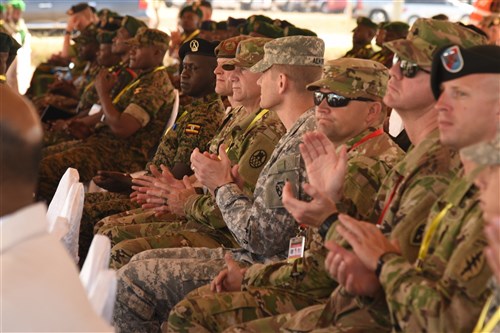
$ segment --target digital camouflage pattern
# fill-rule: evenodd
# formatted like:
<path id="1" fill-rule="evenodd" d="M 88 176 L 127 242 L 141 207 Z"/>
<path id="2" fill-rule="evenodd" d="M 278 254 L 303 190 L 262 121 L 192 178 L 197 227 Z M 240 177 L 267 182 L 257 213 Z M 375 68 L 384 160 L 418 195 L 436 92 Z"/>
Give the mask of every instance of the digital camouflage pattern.
<path id="1" fill-rule="evenodd" d="M 338 284 L 329 277 L 324 268 L 325 251 L 314 230 L 310 228 L 307 235 L 307 243 L 310 249 L 305 252 L 305 257 L 289 262 L 285 260 L 265 265 L 257 264 L 250 266 L 245 275 L 242 292 L 204 295 L 200 298 L 196 290 L 173 309 L 169 318 L 169 330 L 175 332 L 217 331 L 235 324 L 298 310 L 306 306 L 324 302 Z M 369 128 L 346 143 L 348 150 L 348 170 L 344 187 L 344 197 L 338 207 L 344 213 L 355 212 L 354 216 L 367 219 L 370 215 L 376 193 L 390 169 L 403 158 L 404 154 L 386 133 L 377 136 L 353 148 L 357 142 L 376 131 L 376 128 Z M 272 320 L 257 321 L 255 329 L 260 328 L 262 332 L 271 330 L 277 324 Z M 278 317 L 278 322 L 283 321 L 283 317 Z"/>
<path id="2" fill-rule="evenodd" d="M 462 149 L 461 153 L 466 159 L 474 162 L 479 165 L 500 165 L 500 129 L 499 129 L 493 141 L 487 142 L 482 142 Z"/>
<path id="3" fill-rule="evenodd" d="M 135 256 L 133 260 L 119 271 L 117 295 L 124 294 L 118 297 L 114 318 L 116 326 L 125 331 L 142 332 L 151 331 L 152 327 L 158 329 L 174 305 L 182 299 L 188 292 L 209 282 L 217 275 L 224 266 L 223 249 L 183 248 L 181 249 L 161 249 L 143 252 Z M 266 208 L 266 203 L 281 202 L 280 193 L 276 193 L 276 185 L 287 177 L 298 189 L 299 182 L 305 181 L 303 164 L 293 164 L 284 169 L 284 160 L 289 161 L 289 156 L 299 157 L 298 146 L 304 132 L 312 130 L 315 124 L 311 109 L 301 116 L 290 130 L 282 137 L 258 179 L 254 196 L 265 197 L 254 200 L 238 189 L 228 189 L 229 185 L 222 187 L 217 193 L 217 202 L 230 229 L 234 226 L 249 219 L 262 226 L 260 239 L 252 239 L 252 248 L 267 249 L 266 253 L 251 253 L 241 239 L 244 235 L 240 232 L 237 240 L 244 249 L 231 250 L 236 260 L 242 262 L 261 262 L 283 254 L 286 250 L 269 245 L 276 242 L 275 235 L 280 233 L 284 237 L 294 234 L 295 223 L 284 208 Z M 190 250 L 190 259 L 149 259 L 150 263 L 135 260 L 151 253 L 166 254 L 172 258 L 171 254 L 179 250 Z M 218 261 L 207 262 L 204 258 L 208 254 L 218 256 Z M 281 166 L 271 175 L 270 167 L 277 164 Z M 176 270 L 180 262 L 185 266 L 179 274 Z M 292 230 L 284 232 L 278 231 L 278 227 L 285 230 L 288 225 Z M 185 280 L 189 281 L 190 290 L 183 285 Z M 269 187 L 269 194 L 265 193 L 264 185 Z M 226 217 L 231 217 L 232 221 L 228 222 Z M 228 203 L 229 198 L 234 204 Z M 222 207 L 221 200 L 226 205 Z M 166 287 L 169 292 L 165 293 Z M 303 197 L 302 192 L 299 197 Z"/>
<path id="4" fill-rule="evenodd" d="M 263 72 L 270 68 L 273 64 L 307 66 L 322 66 L 324 62 L 324 58 L 323 58 L 325 46 L 323 40 L 317 37 L 307 36 L 292 36 L 288 37 L 284 37 L 273 40 L 264 45 L 264 50 L 265 54 L 262 60 L 253 66 L 250 70 L 253 72 Z"/>
<path id="5" fill-rule="evenodd" d="M 186 246 L 215 248 L 221 246 L 227 248 L 239 246 L 228 230 L 213 197 L 209 194 L 192 196 L 187 204 L 186 211 L 187 225 L 173 230 L 167 225 L 171 223 L 159 223 L 155 221 L 149 224 L 142 224 L 130 226 L 116 226 L 106 230 L 101 229 L 100 233 L 106 234 L 112 240 L 112 244 L 116 244 L 111 250 L 111 266 L 117 268 L 127 263 L 134 254 L 150 249 Z M 229 121 L 212 141 L 210 147 L 211 153 L 217 153 L 219 144 L 225 143 L 228 147 L 227 153 L 232 163 L 240 165 L 239 172 L 244 181 L 246 192 L 252 193 L 260 173 L 285 130 L 276 114 L 263 109 L 253 113 L 242 112 L 241 111 L 236 114 L 234 122 Z"/>
<path id="6" fill-rule="evenodd" d="M 344 58 L 327 61 L 323 67 L 323 73 L 321 79 L 307 85 L 307 90 L 317 90 L 324 88 L 343 96 L 351 98 L 359 98 L 359 97 L 380 99 L 384 97 L 389 77 L 388 71 L 386 67 L 374 61 L 360 59 Z"/>
<path id="7" fill-rule="evenodd" d="M 490 293 L 487 283 L 491 276 L 483 251 L 487 243 L 484 233 L 484 223 L 480 206 L 478 189 L 471 182 L 458 176 L 433 206 L 427 220 L 426 232 L 434 219 L 449 203 L 453 205 L 447 212 L 430 239 L 429 250 L 422 263 L 420 272 L 403 257 L 395 256 L 391 258 L 384 264 L 380 277 L 380 281 L 385 291 L 391 317 L 394 321 L 394 331 L 461 332 L 472 332 L 482 307 Z"/>
<path id="8" fill-rule="evenodd" d="M 115 136 L 109 127 L 102 122 L 96 126 L 95 133 L 86 139 L 79 145 L 70 149 L 44 157 L 40 164 L 38 191 L 39 198 L 50 200 L 54 193 L 60 178 L 69 166 L 78 169 L 81 181 L 90 181 L 98 170 L 114 170 L 124 172 L 132 172 L 141 170 L 148 159 L 150 152 L 157 143 L 170 113 L 174 98 L 172 85 L 165 70 L 161 68 L 144 72 L 135 80 L 136 85 L 124 91 L 114 105 L 117 110 L 128 113 L 137 118 L 142 123 L 142 128 L 126 139 L 121 139 Z"/>
<path id="9" fill-rule="evenodd" d="M 235 66 L 247 68 L 251 67 L 261 60 L 264 56 L 264 45 L 273 39 L 270 38 L 254 37 L 256 38 L 251 38 L 240 41 L 237 47 L 235 58 L 228 61 L 223 64 L 222 67 L 225 70 L 234 70 Z"/>
<path id="10" fill-rule="evenodd" d="M 466 48 L 478 45 L 483 45 L 487 43 L 487 38 L 466 27 L 460 26 L 459 24 L 447 21 L 419 18 L 415 22 L 412 26 L 406 38 L 384 43 L 384 47 L 388 48 L 402 59 L 415 63 L 421 66 L 431 66 L 434 53 L 440 48 L 452 44 L 458 45 Z"/>

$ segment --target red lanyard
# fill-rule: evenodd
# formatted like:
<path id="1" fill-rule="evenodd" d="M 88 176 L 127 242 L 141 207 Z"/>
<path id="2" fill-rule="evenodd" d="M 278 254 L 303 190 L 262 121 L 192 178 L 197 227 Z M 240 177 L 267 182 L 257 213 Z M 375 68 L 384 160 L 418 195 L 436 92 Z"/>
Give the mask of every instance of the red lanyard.
<path id="1" fill-rule="evenodd" d="M 399 186 L 404 178 L 403 176 L 399 176 L 399 177 L 391 193 L 389 198 L 386 203 L 380 216 L 377 222 L 377 225 L 380 225 L 382 222 L 387 210 L 389 207 L 391 203 L 394 198 L 396 192 Z"/>
<path id="2" fill-rule="evenodd" d="M 359 146 L 367 141 L 383 134 L 384 133 L 383 129 L 379 129 L 369 134 L 362 138 L 357 142 L 353 145 L 349 151 L 353 150 Z"/>

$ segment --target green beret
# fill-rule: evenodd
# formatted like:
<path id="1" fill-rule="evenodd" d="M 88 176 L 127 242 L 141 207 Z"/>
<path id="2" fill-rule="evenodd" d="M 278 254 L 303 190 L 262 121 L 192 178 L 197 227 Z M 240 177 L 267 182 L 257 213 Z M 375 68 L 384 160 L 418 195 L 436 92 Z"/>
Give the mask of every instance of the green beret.
<path id="1" fill-rule="evenodd" d="M 246 24 L 247 20 L 243 18 L 239 19 L 234 18 L 232 17 L 228 17 L 227 22 L 228 27 L 237 27 L 243 24 Z"/>
<path id="2" fill-rule="evenodd" d="M 221 21 L 216 23 L 216 30 L 225 30 L 223 31 L 227 30 L 228 25 L 227 22 L 228 21 Z"/>
<path id="3" fill-rule="evenodd" d="M 273 24 L 283 29 L 287 28 L 285 27 L 295 26 L 289 22 L 285 20 L 275 19 L 277 20 L 274 20 Z"/>
<path id="4" fill-rule="evenodd" d="M 285 36 L 295 36 L 299 35 L 304 36 L 316 36 L 318 35 L 314 32 L 308 29 L 303 29 L 293 26 L 288 26 L 283 29 L 284 35 Z"/>
<path id="5" fill-rule="evenodd" d="M 12 6 L 12 8 L 17 9 L 23 11 L 25 11 L 26 7 L 26 5 L 24 1 L 22 0 L 9 0 L 8 3 L 8 5 Z"/>
<path id="6" fill-rule="evenodd" d="M 271 23 L 265 22 L 259 21 L 261 22 L 256 22 L 252 24 L 251 23 L 250 31 L 248 32 L 252 33 L 253 32 L 266 37 L 273 38 L 277 38 L 284 37 L 284 32 L 281 28 L 276 26 Z"/>
<path id="7" fill-rule="evenodd" d="M 125 28 L 128 32 L 131 37 L 134 37 L 139 29 L 145 27 L 147 27 L 145 23 L 142 21 L 132 16 L 127 15 L 122 19 L 121 23 L 121 27 Z"/>
<path id="8" fill-rule="evenodd" d="M 8 52 L 11 54 L 16 54 L 18 49 L 22 46 L 13 38 L 13 37 L 8 34 L 1 32 L 0 33 L 0 52 Z"/>
<path id="9" fill-rule="evenodd" d="M 357 18 L 356 22 L 358 26 L 365 26 L 372 29 L 377 29 L 378 25 L 370 20 L 369 18 L 361 16 Z"/>
<path id="10" fill-rule="evenodd" d="M 65 13 L 67 13 L 67 15 L 72 15 L 83 11 L 91 7 L 86 3 L 78 3 L 78 4 L 71 6 L 69 10 Z"/>
<path id="11" fill-rule="evenodd" d="M 181 17 L 187 12 L 191 12 L 196 14 L 201 18 L 203 17 L 203 13 L 199 7 L 198 6 L 188 5 L 181 9 L 180 14 L 179 12 L 179 17 Z"/>
<path id="12" fill-rule="evenodd" d="M 212 57 L 216 58 L 215 52 L 215 48 L 218 46 L 219 42 L 211 42 L 204 39 L 199 38 L 195 38 L 182 44 L 179 50 L 179 58 L 182 59 L 187 55 L 190 54 L 200 55 Z"/>
<path id="13" fill-rule="evenodd" d="M 393 21 L 395 22 L 385 22 L 383 26 L 381 28 L 384 30 L 393 32 L 398 33 L 404 33 L 409 31 L 409 25 L 403 22 L 397 21 Z"/>
<path id="14" fill-rule="evenodd" d="M 246 20 L 250 23 L 261 22 L 265 22 L 271 24 L 273 24 L 274 20 L 267 16 L 263 15 L 252 15 Z"/>
<path id="15" fill-rule="evenodd" d="M 113 39 L 116 35 L 116 32 L 112 31 L 100 31 L 97 36 L 97 40 L 99 44 L 112 44 Z"/>
<path id="16" fill-rule="evenodd" d="M 201 22 L 200 30 L 205 31 L 210 31 L 212 32 L 216 30 L 217 26 L 217 22 L 209 20 L 208 20 Z"/>

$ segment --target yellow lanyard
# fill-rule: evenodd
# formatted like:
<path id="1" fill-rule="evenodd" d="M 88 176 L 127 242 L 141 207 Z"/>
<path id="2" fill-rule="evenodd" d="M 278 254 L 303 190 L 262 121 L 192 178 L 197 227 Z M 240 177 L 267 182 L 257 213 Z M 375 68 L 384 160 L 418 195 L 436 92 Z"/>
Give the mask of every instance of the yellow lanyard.
<path id="1" fill-rule="evenodd" d="M 0 83 L 6 82 L 6 76 L 4 75 L 0 75 Z"/>
<path id="2" fill-rule="evenodd" d="M 485 306 L 482 311 L 477 324 L 472 333 L 492 332 L 495 326 L 500 320 L 500 308 L 497 308 L 497 309 L 494 314 L 486 324 L 485 326 L 484 324 L 488 311 L 494 297 L 494 295 L 492 295 L 488 300 Z"/>
<path id="3" fill-rule="evenodd" d="M 424 238 L 420 247 L 418 258 L 416 262 L 416 267 L 418 271 L 421 271 L 422 269 L 423 262 L 428 252 L 429 248 L 430 241 L 438 226 L 451 207 L 454 206 L 449 202 L 439 213 L 432 221 L 426 233 L 425 234 Z"/>
<path id="4" fill-rule="evenodd" d="M 243 137 L 250 131 L 263 116 L 269 112 L 269 110 L 267 109 L 262 109 L 254 118 L 250 124 L 247 127 L 242 136 Z M 232 146 L 233 144 L 233 142 L 232 142 L 227 146 L 226 150 L 226 154 Z"/>
<path id="5" fill-rule="evenodd" d="M 181 42 L 184 43 L 185 43 L 189 41 L 195 37 L 195 36 L 201 32 L 199 31 L 201 30 L 197 29 L 188 36 Z"/>
<path id="6" fill-rule="evenodd" d="M 188 114 L 188 112 L 189 111 L 185 110 L 172 126 L 169 127 L 165 132 L 163 136 L 165 137 L 169 132 L 172 128 L 175 128 L 177 124 L 182 118 Z"/>
<path id="7" fill-rule="evenodd" d="M 133 88 L 139 84 L 141 80 L 139 79 L 137 79 L 129 84 L 121 90 L 117 96 L 113 99 L 113 104 L 116 104 L 120 99 L 124 93 Z M 154 73 L 160 70 L 162 70 L 166 68 L 165 66 L 160 66 L 156 68 L 155 68 L 153 72 L 151 73 Z"/>

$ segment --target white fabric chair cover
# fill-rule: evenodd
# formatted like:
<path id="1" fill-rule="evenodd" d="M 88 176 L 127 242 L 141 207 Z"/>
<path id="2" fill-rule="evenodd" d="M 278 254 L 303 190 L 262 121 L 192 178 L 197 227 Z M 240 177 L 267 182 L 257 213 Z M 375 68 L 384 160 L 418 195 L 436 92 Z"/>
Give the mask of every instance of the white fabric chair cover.
<path id="1" fill-rule="evenodd" d="M 95 312 L 110 324 L 111 324 L 116 295 L 117 283 L 116 271 L 111 269 L 107 269 L 99 272 L 89 294 L 89 300 Z"/>
<path id="2" fill-rule="evenodd" d="M 167 120 L 166 128 L 171 128 L 175 122 L 175 121 L 177 117 L 180 105 L 180 98 L 179 91 L 178 89 L 174 89 L 175 98 L 171 113 L 171 115 L 168 121 Z"/>
<path id="3" fill-rule="evenodd" d="M 93 239 L 87 256 L 80 272 L 80 279 L 88 295 L 99 273 L 100 272 L 109 268 L 110 257 L 111 243 L 109 238 L 103 235 L 95 235 Z"/>
<path id="4" fill-rule="evenodd" d="M 64 206 L 71 187 L 71 186 L 79 181 L 79 175 L 78 170 L 72 168 L 68 168 L 60 180 L 57 188 L 53 198 L 48 208 L 46 216 L 48 221 L 48 229 L 49 233 L 52 233 L 54 229 L 54 223 L 56 222 L 56 218 L 61 215 Z"/>
<path id="5" fill-rule="evenodd" d="M 53 225 L 52 231 L 49 232 L 58 239 L 61 240 L 69 231 L 69 226 L 68 219 L 64 217 L 60 216 L 58 216 L 55 221 Z"/>
<path id="6" fill-rule="evenodd" d="M 79 258 L 78 255 L 78 245 L 80 224 L 82 216 L 84 201 L 84 189 L 82 183 L 76 183 L 71 187 L 65 204 L 62 211 L 61 216 L 68 219 L 69 230 L 62 239 L 63 244 L 65 245 L 71 257 L 78 263 Z"/>

